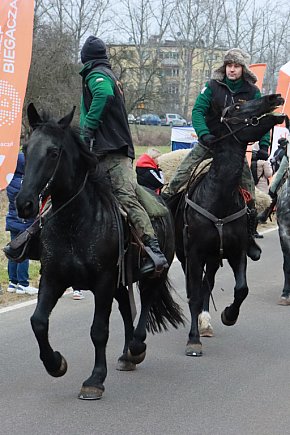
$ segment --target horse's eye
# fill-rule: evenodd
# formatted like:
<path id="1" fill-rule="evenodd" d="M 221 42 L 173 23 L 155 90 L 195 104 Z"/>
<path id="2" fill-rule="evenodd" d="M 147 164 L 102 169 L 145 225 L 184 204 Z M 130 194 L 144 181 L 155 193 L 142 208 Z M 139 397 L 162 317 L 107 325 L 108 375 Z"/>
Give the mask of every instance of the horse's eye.
<path id="1" fill-rule="evenodd" d="M 240 108 L 240 106 L 238 105 L 234 107 L 236 108 L 234 109 L 239 110 Z"/>
<path id="2" fill-rule="evenodd" d="M 49 157 L 52 159 L 57 159 L 59 155 L 59 151 L 57 149 L 53 149 L 49 151 Z"/>

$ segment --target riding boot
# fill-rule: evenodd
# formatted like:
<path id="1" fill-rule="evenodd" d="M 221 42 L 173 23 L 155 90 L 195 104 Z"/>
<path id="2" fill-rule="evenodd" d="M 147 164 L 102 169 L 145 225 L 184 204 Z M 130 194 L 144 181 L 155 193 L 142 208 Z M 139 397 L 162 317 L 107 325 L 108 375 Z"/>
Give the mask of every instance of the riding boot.
<path id="1" fill-rule="evenodd" d="M 247 215 L 248 219 L 248 241 L 247 256 L 251 258 L 253 261 L 257 261 L 260 259 L 261 253 L 261 249 L 255 240 L 255 234 L 257 231 L 257 227 L 258 223 L 257 218 L 257 211 L 255 207 L 254 203 L 250 203 L 249 205 L 248 203 L 248 211 Z"/>
<path id="2" fill-rule="evenodd" d="M 162 272 L 164 268 L 168 268 L 169 266 L 165 257 L 163 253 L 161 252 L 158 241 L 156 237 L 151 237 L 147 235 L 142 236 L 142 241 L 144 244 L 145 251 L 147 252 L 148 256 L 144 261 L 140 269 L 141 274 L 146 274 L 154 272 L 158 273 L 158 274 Z"/>
<path id="3" fill-rule="evenodd" d="M 33 224 L 20 234 L 3 248 L 4 253 L 7 258 L 16 262 L 21 262 L 28 258 L 29 258 L 28 251 L 29 253 L 29 246 L 34 238 L 40 231 L 39 218 L 33 222 Z"/>

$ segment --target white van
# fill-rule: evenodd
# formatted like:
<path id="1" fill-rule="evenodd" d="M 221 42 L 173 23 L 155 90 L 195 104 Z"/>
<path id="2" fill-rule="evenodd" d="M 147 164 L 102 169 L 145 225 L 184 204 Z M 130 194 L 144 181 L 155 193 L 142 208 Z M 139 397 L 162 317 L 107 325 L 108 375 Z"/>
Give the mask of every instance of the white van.
<path id="1" fill-rule="evenodd" d="M 181 115 L 177 114 L 169 113 L 165 113 L 167 114 L 160 115 L 161 123 L 161 125 L 166 126 L 186 126 L 187 124 L 187 122 Z"/>

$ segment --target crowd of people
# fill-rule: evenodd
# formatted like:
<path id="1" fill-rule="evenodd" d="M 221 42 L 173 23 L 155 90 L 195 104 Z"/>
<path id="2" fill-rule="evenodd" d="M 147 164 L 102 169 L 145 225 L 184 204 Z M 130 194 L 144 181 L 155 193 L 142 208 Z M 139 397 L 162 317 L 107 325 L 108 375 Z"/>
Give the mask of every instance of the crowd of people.
<path id="1" fill-rule="evenodd" d="M 211 154 L 216 140 L 216 136 L 212 126 L 217 114 L 229 105 L 260 98 L 262 94 L 256 85 L 257 78 L 249 67 L 250 58 L 248 54 L 239 48 L 234 48 L 225 53 L 223 62 L 214 72 L 211 79 L 207 82 L 197 98 L 192 111 L 192 124 L 198 136 L 198 143 L 187 155 L 181 163 L 173 177 L 165 187 L 162 171 L 158 164 L 159 150 L 151 147 L 136 161 L 136 171 L 133 165 L 135 152 L 125 107 L 124 92 L 120 83 L 113 71 L 108 58 L 106 46 L 102 40 L 94 36 L 89 36 L 81 49 L 81 60 L 84 66 L 80 72 L 83 85 L 81 100 L 80 123 L 83 138 L 88 147 L 98 156 L 111 182 L 113 193 L 126 212 L 138 235 L 146 247 L 154 253 L 154 261 L 149 254 L 141 269 L 141 273 L 148 274 L 168 267 L 167 260 L 162 252 L 147 212 L 139 200 L 137 192 L 138 184 L 143 186 L 166 198 L 175 194 L 186 184 L 194 167 Z M 273 168 L 282 167 L 287 158 L 285 151 L 285 141 L 279 141 L 279 147 L 272 160 L 272 167 L 269 158 L 270 133 L 266 133 L 261 139 L 253 156 L 251 170 L 245 158 L 241 183 L 243 188 L 250 192 L 252 199 L 248 206 L 252 211 L 250 217 L 256 220 L 255 199 L 255 185 L 264 192 L 276 195 L 276 189 L 269 181 L 273 174 Z M 8 268 L 9 274 L 9 282 L 8 291 L 29 292 L 28 269 L 28 260 L 16 265 L 9 260 Z M 9 196 L 9 212 L 7 216 L 7 228 L 10 232 L 12 240 L 21 231 L 26 229 L 30 222 L 19 222 L 14 203 L 15 197 Z M 255 251 L 254 256 L 259 257 L 261 251 L 254 239 L 257 234 L 256 230 L 250 237 L 250 246 Z M 83 299 L 82 290 L 74 289 L 75 299 Z M 10 192 L 15 182 L 14 178 L 8 187 L 6 192 Z M 18 165 L 14 177 L 22 176 Z M 17 223 L 17 227 L 12 226 L 12 221 Z"/>

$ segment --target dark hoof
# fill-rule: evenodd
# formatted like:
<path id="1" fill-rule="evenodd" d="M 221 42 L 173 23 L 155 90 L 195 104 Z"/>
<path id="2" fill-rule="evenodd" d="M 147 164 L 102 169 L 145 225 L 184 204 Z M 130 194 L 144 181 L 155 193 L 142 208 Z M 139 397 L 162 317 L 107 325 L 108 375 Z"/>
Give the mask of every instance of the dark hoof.
<path id="1" fill-rule="evenodd" d="M 202 344 L 200 343 L 193 344 L 191 343 L 187 343 L 186 349 L 185 352 L 186 356 L 201 357 L 203 353 L 202 352 Z"/>
<path id="2" fill-rule="evenodd" d="M 53 376 L 54 377 L 60 377 L 64 375 L 67 371 L 67 363 L 64 357 L 62 355 L 61 360 L 61 365 L 59 369 L 55 371 L 48 371 L 49 375 Z"/>
<path id="3" fill-rule="evenodd" d="M 236 323 L 237 319 L 237 317 L 235 320 L 231 320 L 227 319 L 227 318 L 225 313 L 226 309 L 221 313 L 221 319 L 223 324 L 227 326 L 232 326 Z"/>
<path id="4" fill-rule="evenodd" d="M 146 355 L 146 351 L 143 352 L 138 355 L 132 355 L 132 354 L 129 349 L 127 355 L 128 356 L 128 360 L 135 364 L 139 364 L 144 361 Z"/>
<path id="5" fill-rule="evenodd" d="M 116 370 L 121 371 L 134 371 L 136 368 L 136 364 L 131 361 L 120 359 L 119 359 L 117 363 L 117 365 Z"/>
<path id="6" fill-rule="evenodd" d="M 82 400 L 97 400 L 101 399 L 104 390 L 100 388 L 96 387 L 88 386 L 85 387 L 83 386 L 80 391 L 78 398 Z"/>

